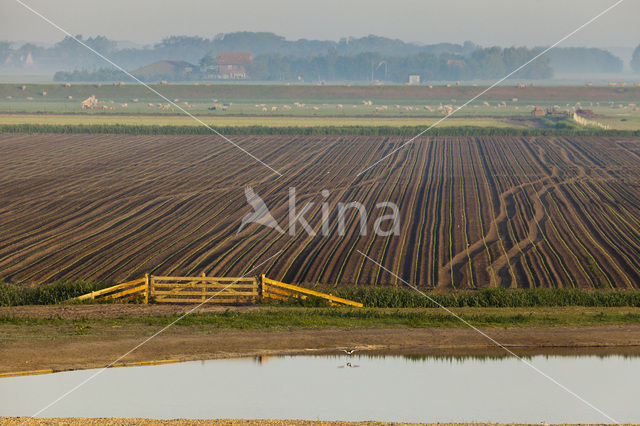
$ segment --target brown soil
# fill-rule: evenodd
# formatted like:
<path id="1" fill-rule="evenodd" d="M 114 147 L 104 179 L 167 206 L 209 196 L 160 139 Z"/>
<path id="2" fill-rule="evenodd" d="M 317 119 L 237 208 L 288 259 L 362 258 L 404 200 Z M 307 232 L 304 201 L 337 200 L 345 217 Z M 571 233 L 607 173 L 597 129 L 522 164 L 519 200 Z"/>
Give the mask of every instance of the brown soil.
<path id="1" fill-rule="evenodd" d="M 454 137 L 422 138 L 391 156 L 376 170 L 358 177 L 359 172 L 404 142 L 403 137 L 335 136 L 239 136 L 235 141 L 270 165 L 274 165 L 288 177 L 274 181 L 265 170 L 250 164 L 246 154 L 208 135 L 0 135 L 0 169 L 10 171 L 0 178 L 0 224 L 0 279 L 12 282 L 42 283 L 63 279 L 89 279 L 119 282 L 145 274 L 239 276 L 280 250 L 278 257 L 254 271 L 285 282 L 349 285 L 392 285 L 396 279 L 362 256 L 360 251 L 420 287 L 454 288 L 521 287 L 637 288 L 640 272 L 636 260 L 640 254 L 640 160 L 629 153 L 638 147 L 638 139 L 591 137 Z M 288 188 L 295 185 L 299 209 L 307 202 L 314 202 L 304 218 L 319 232 L 322 224 L 321 190 L 328 189 L 331 218 L 336 219 L 338 203 L 360 201 L 367 207 L 367 235 L 361 235 L 357 210 L 347 211 L 345 235 L 339 235 L 337 220 L 330 220 L 329 235 L 311 238 L 299 228 L 296 237 L 253 224 L 236 233 L 243 216 L 251 211 L 242 190 L 251 184 L 283 226 L 288 216 Z M 400 214 L 400 235 L 375 236 L 374 223 L 386 213 L 375 206 L 383 200 L 397 204 Z"/>

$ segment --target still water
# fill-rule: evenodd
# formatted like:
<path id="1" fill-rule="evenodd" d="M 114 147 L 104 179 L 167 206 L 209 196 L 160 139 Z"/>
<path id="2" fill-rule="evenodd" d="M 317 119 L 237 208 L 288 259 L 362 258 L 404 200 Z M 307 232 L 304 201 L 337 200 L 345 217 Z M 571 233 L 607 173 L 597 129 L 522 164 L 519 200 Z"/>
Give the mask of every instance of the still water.
<path id="1" fill-rule="evenodd" d="M 108 369 L 85 385 L 42 413 L 41 417 L 136 417 L 165 419 L 176 418 L 212 418 L 409 421 L 414 422 L 443 422 L 596 423 L 610 421 L 515 358 L 373 356 L 356 354 L 349 356 L 292 356 L 199 361 L 165 365 Z M 532 356 L 528 361 L 618 421 L 628 423 L 640 423 L 640 357 L 606 356 Z M 83 370 L 45 375 L 0 379 L 0 416 L 29 416 L 93 374 L 97 370 Z"/>

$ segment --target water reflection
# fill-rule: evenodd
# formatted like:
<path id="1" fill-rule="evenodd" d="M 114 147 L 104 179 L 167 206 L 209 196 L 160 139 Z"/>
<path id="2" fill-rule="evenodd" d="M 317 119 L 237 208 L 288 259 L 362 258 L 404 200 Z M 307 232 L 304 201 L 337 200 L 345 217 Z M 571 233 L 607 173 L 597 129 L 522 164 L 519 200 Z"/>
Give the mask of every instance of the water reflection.
<path id="1" fill-rule="evenodd" d="M 339 351 L 321 356 L 270 356 L 190 362 L 165 365 L 109 369 L 42 414 L 49 417 L 94 417 L 207 418 L 366 420 L 420 422 L 446 422 L 599 423 L 607 419 L 514 358 L 494 355 L 474 356 L 463 355 L 437 356 L 415 353 L 386 356 L 381 353 L 357 352 L 351 355 Z M 527 355 L 527 360 L 619 421 L 640 423 L 640 407 L 637 403 L 636 383 L 640 377 L 640 358 L 620 355 L 584 356 Z M 7 416 L 30 415 L 93 374 L 95 369 L 38 376 L 0 379 L 0 414 Z"/>

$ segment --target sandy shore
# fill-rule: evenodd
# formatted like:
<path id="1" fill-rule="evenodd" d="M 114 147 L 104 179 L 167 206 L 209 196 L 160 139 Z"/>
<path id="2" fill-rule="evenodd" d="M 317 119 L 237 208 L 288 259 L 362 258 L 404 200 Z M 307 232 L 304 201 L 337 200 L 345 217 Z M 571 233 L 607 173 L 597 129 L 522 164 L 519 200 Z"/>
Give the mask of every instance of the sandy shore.
<path id="1" fill-rule="evenodd" d="M 256 425 L 277 426 L 303 426 L 356 425 L 379 426 L 392 424 L 395 425 L 423 425 L 446 426 L 481 425 L 487 423 L 401 423 L 379 422 L 356 422 L 322 421 L 282 420 L 238 420 L 234 419 L 204 420 L 179 419 L 171 420 L 163 420 L 116 418 L 101 418 L 97 419 L 83 418 L 52 418 L 50 419 L 37 419 L 27 423 L 49 426 L 76 425 L 87 425 L 128 426 L 151 425 L 155 426 L 168 425 L 211 425 L 234 426 L 252 426 Z M 28 418 L 16 418 L 0 417 L 0 423 L 11 426 L 19 425 L 28 420 Z M 491 424 L 495 426 L 504 426 L 501 424 Z M 518 424 L 510 424 L 510 426 L 515 426 Z"/>

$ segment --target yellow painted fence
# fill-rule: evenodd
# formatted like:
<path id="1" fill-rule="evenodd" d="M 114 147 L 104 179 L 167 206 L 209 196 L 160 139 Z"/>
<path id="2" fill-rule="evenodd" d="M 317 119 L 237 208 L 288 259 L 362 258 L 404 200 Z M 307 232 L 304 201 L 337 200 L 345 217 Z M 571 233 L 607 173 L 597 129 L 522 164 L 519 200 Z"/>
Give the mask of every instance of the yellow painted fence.
<path id="1" fill-rule="evenodd" d="M 154 276 L 148 274 L 143 278 L 127 282 L 77 297 L 76 300 L 99 299 L 106 300 L 128 298 L 132 299 L 137 297 L 146 303 L 177 303 L 192 304 L 197 303 L 228 304 L 252 304 L 261 299 L 272 300 L 286 300 L 290 298 L 301 298 L 316 297 L 324 299 L 333 305 L 342 305 L 362 307 L 361 303 L 270 279 L 263 275 L 256 277 L 210 277 L 204 276 L 194 277 Z"/>

